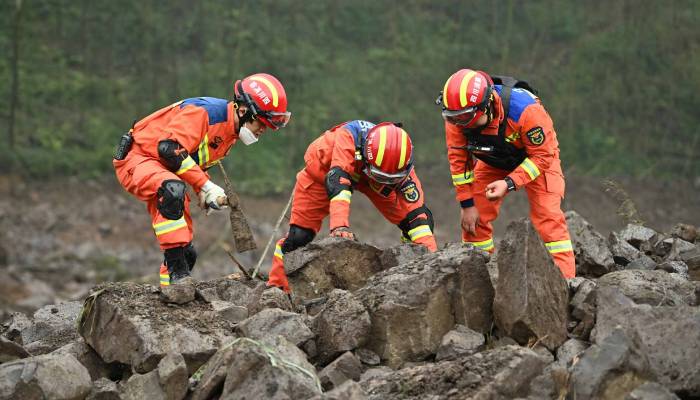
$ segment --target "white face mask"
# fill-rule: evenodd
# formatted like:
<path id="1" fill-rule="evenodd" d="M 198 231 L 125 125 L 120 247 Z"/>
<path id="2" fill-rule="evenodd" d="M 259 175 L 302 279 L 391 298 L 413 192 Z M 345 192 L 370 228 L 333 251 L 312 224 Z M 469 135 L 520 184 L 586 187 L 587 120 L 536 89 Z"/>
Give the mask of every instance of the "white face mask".
<path id="1" fill-rule="evenodd" d="M 257 142 L 259 140 L 258 139 L 252 131 L 245 125 L 240 128 L 239 135 L 239 137 L 244 144 L 246 145 L 250 145 Z"/>

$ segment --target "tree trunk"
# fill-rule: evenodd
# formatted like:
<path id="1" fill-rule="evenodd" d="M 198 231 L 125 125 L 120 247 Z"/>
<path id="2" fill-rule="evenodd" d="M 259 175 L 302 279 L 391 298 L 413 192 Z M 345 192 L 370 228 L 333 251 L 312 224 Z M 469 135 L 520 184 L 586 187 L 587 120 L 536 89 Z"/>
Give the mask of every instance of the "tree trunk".
<path id="1" fill-rule="evenodd" d="M 21 38 L 20 29 L 22 6 L 22 0 L 16 0 L 16 6 L 13 18 L 12 35 L 12 43 L 11 66 L 10 64 L 12 78 L 11 82 L 10 101 L 10 108 L 8 122 L 8 145 L 11 152 L 15 147 L 15 125 L 16 113 L 19 103 L 19 43 Z"/>

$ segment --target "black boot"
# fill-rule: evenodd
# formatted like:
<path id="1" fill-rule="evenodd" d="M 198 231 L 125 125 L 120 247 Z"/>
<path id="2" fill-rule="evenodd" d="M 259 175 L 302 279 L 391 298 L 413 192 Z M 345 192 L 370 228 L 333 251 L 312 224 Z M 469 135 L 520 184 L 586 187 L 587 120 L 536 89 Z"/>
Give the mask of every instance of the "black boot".
<path id="1" fill-rule="evenodd" d="M 190 269 L 185 256 L 185 247 L 178 247 L 165 250 L 164 254 L 165 256 L 165 261 L 170 277 L 170 284 L 176 284 L 183 280 L 183 279 L 191 277 Z"/>
<path id="2" fill-rule="evenodd" d="M 184 248 L 185 259 L 186 259 L 190 273 L 191 273 L 193 269 L 197 259 L 197 253 L 192 243 L 193 242 L 189 242 Z"/>

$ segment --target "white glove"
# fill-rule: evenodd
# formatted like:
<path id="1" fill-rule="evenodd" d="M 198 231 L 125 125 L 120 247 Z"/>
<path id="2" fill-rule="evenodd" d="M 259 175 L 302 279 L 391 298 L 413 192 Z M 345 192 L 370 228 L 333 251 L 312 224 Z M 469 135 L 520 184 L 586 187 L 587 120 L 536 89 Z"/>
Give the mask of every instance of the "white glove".
<path id="1" fill-rule="evenodd" d="M 201 207 L 207 210 L 207 216 L 212 210 L 219 210 L 227 207 L 226 195 L 224 189 L 219 186 L 215 184 L 209 179 L 203 186 L 199 194 L 199 202 Z M 218 199 L 223 197 L 223 201 L 218 201 Z"/>

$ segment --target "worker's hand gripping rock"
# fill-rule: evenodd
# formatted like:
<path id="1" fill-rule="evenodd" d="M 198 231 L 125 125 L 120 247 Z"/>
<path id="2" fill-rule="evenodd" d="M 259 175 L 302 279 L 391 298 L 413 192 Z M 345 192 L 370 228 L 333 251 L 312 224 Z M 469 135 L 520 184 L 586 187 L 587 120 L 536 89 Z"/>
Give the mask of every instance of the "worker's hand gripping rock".
<path id="1" fill-rule="evenodd" d="M 199 206 L 206 211 L 206 215 L 209 215 L 214 210 L 220 210 L 227 207 L 228 201 L 224 189 L 209 180 L 203 185 L 199 195 Z"/>

